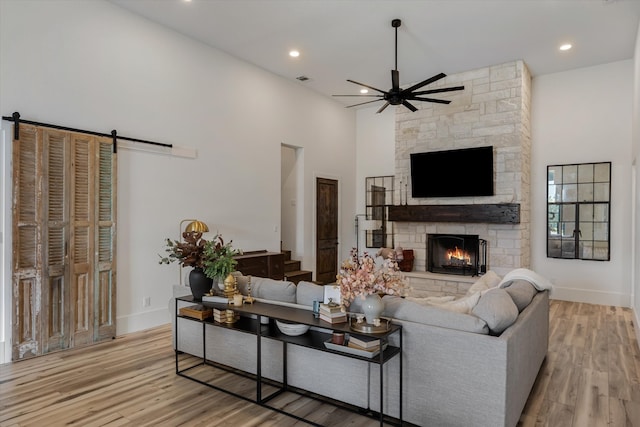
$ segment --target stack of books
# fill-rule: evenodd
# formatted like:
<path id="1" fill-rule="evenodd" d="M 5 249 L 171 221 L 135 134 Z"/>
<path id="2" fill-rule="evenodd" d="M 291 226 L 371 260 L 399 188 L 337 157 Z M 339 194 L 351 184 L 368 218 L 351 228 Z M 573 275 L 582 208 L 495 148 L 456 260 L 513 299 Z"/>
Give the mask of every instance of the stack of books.
<path id="1" fill-rule="evenodd" d="M 202 297 L 202 301 L 206 302 L 219 303 L 224 303 L 228 304 L 231 302 L 228 298 L 224 296 L 212 295 L 205 295 Z"/>
<path id="2" fill-rule="evenodd" d="M 343 323 L 347 322 L 347 317 L 345 312 L 342 312 L 341 306 L 325 304 L 320 304 L 319 315 L 320 319 L 326 322 L 334 324 L 335 323 Z"/>
<path id="3" fill-rule="evenodd" d="M 351 335 L 348 342 L 348 346 L 359 350 L 363 350 L 371 352 L 378 352 L 381 344 L 380 339 L 374 337 L 362 336 L 355 336 Z"/>
<path id="4" fill-rule="evenodd" d="M 213 315 L 214 321 L 221 323 L 234 323 L 237 318 L 236 313 L 231 310 L 224 310 L 213 308 Z"/>

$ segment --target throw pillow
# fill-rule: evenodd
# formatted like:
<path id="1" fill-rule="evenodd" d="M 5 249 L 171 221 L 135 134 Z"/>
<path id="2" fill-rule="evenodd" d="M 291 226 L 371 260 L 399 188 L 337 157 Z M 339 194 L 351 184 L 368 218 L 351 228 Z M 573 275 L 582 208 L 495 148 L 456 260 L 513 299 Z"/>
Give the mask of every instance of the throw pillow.
<path id="1" fill-rule="evenodd" d="M 502 285 L 502 288 L 510 295 L 517 307 L 519 312 L 522 312 L 530 303 L 538 291 L 536 289 L 529 281 L 518 279 L 506 283 Z"/>
<path id="2" fill-rule="evenodd" d="M 496 288 L 483 293 L 475 307 L 472 309 L 472 313 L 486 322 L 492 334 L 498 335 L 501 333 L 515 322 L 519 314 L 518 309 L 511 297 L 504 289 Z"/>
<path id="3" fill-rule="evenodd" d="M 489 270 L 482 276 L 471 286 L 467 292 L 467 295 L 477 292 L 482 291 L 496 287 L 500 282 L 501 278 L 497 274 L 491 270 Z"/>

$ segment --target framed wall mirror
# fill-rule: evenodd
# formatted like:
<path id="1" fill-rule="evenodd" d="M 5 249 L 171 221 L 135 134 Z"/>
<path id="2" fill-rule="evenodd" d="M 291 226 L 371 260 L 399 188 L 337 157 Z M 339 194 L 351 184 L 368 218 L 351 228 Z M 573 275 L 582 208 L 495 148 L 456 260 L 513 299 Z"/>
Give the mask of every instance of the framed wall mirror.
<path id="1" fill-rule="evenodd" d="M 375 228 L 371 230 L 366 230 L 366 248 L 394 247 L 393 227 L 392 223 L 388 221 L 388 207 L 393 204 L 394 186 L 394 176 L 378 176 L 376 177 L 368 177 L 365 179 L 366 197 L 366 219 L 375 221 Z"/>
<path id="2" fill-rule="evenodd" d="M 554 258 L 610 261 L 610 205 L 611 183 L 611 162 L 570 164 L 547 166 L 548 183 L 547 190 L 547 257 Z"/>

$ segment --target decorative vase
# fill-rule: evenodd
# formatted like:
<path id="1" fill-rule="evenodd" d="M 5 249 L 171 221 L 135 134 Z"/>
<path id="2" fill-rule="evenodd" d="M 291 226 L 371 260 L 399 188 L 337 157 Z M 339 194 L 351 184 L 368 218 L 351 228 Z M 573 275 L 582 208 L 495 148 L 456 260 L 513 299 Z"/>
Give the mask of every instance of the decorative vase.
<path id="1" fill-rule="evenodd" d="M 364 313 L 366 320 L 367 324 L 374 324 L 374 319 L 379 319 L 384 309 L 384 304 L 382 300 L 376 292 L 375 294 L 367 295 L 362 303 L 362 309 Z"/>
<path id="2" fill-rule="evenodd" d="M 213 280 L 205 275 L 202 268 L 194 268 L 189 275 L 189 283 L 191 290 L 193 296 L 195 300 L 201 300 L 203 296 L 211 290 L 213 282 Z"/>

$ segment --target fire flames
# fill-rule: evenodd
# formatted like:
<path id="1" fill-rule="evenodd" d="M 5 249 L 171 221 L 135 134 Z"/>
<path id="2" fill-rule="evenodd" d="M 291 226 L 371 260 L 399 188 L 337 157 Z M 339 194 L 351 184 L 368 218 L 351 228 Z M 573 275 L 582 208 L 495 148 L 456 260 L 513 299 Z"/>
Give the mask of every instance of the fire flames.
<path id="1" fill-rule="evenodd" d="M 471 257 L 469 253 L 465 251 L 461 250 L 457 247 L 453 247 L 455 248 L 451 250 L 448 250 L 446 256 L 450 264 L 455 265 L 471 265 Z"/>

